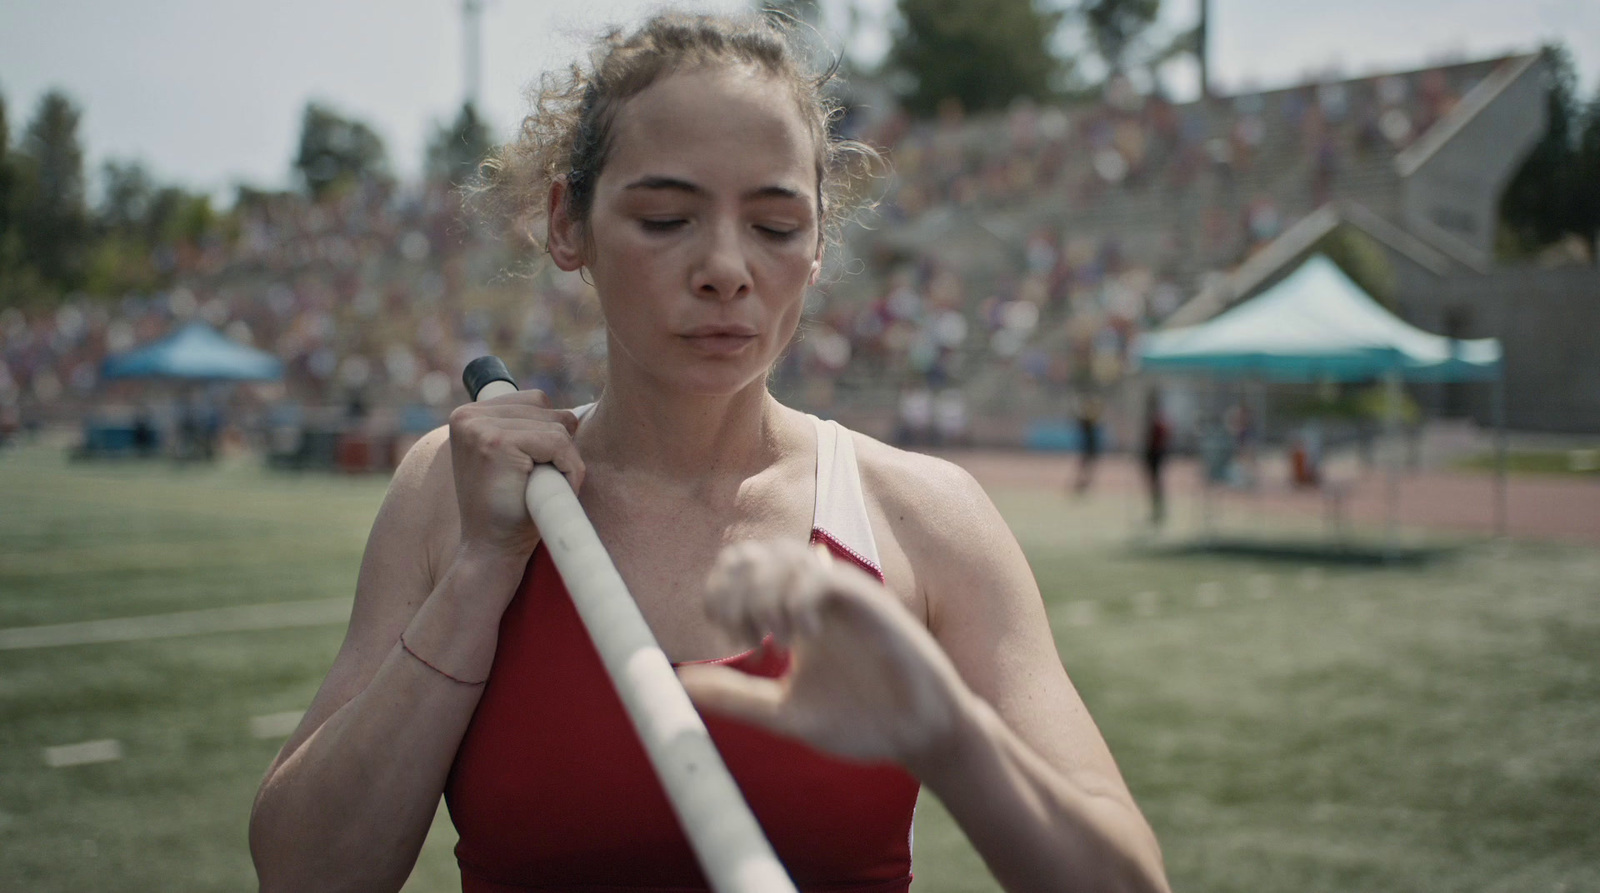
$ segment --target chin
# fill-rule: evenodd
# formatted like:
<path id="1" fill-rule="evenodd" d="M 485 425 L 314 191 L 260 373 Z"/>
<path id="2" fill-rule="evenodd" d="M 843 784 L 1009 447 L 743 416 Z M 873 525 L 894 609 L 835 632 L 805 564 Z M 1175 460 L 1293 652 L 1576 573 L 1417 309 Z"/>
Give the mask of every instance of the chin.
<path id="1" fill-rule="evenodd" d="M 695 368 L 682 369 L 668 378 L 675 389 L 690 395 L 702 397 L 731 397 L 752 386 L 764 384 L 770 365 L 756 365 L 745 362 L 728 363 L 696 364 Z"/>
<path id="2" fill-rule="evenodd" d="M 691 380 L 681 381 L 678 388 L 685 393 L 699 397 L 732 397 L 753 386 L 764 385 L 766 375 L 764 371 L 760 374 L 751 376 L 716 378 L 708 376 L 698 376 Z"/>

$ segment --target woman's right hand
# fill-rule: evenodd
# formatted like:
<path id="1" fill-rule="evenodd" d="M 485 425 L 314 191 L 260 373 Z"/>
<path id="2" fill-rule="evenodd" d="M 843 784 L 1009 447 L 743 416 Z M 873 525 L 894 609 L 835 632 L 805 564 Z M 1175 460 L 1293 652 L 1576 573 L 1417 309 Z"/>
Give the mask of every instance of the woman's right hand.
<path id="1" fill-rule="evenodd" d="M 539 536 L 524 502 L 527 482 L 536 463 L 550 463 L 563 472 L 576 492 L 581 485 L 585 469 L 573 438 L 578 426 L 578 417 L 569 410 L 551 409 L 548 397 L 539 390 L 526 390 L 460 406 L 449 418 L 449 442 L 457 500 L 460 513 L 462 546 L 522 558 L 531 555 Z"/>

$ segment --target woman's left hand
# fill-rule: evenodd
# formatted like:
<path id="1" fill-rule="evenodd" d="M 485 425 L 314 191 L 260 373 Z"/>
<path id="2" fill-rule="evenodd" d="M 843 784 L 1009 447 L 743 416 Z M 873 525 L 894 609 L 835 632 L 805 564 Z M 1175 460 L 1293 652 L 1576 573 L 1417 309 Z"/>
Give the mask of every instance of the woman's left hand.
<path id="1" fill-rule="evenodd" d="M 715 665 L 689 665 L 678 670 L 682 682 L 697 705 L 806 742 L 819 749 L 863 761 L 895 761 L 912 770 L 950 745 L 957 733 L 965 700 L 974 697 L 931 634 L 876 581 L 852 565 L 836 561 L 821 547 L 810 548 L 791 542 L 743 542 L 725 547 L 708 579 L 707 610 L 713 620 L 743 638 L 759 642 L 767 633 L 792 652 L 790 672 L 778 679 L 758 677 Z"/>

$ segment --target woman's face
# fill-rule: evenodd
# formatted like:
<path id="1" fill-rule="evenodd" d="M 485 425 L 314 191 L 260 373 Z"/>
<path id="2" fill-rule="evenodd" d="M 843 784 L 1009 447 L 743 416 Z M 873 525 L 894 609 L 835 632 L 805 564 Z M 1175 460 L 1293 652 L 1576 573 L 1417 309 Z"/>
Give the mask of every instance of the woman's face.
<path id="1" fill-rule="evenodd" d="M 702 395 L 729 395 L 761 380 L 793 335 L 800 317 L 804 291 L 821 265 L 815 146 L 788 91 L 778 81 L 738 68 L 712 68 L 668 75 L 628 101 L 614 119 L 610 154 L 595 187 L 586 241 L 573 257 L 563 258 L 558 218 L 552 218 L 552 252 L 560 266 L 576 260 L 589 267 L 608 327 L 612 375 L 641 375 L 673 390 Z M 577 229 L 567 226 L 568 243 Z"/>

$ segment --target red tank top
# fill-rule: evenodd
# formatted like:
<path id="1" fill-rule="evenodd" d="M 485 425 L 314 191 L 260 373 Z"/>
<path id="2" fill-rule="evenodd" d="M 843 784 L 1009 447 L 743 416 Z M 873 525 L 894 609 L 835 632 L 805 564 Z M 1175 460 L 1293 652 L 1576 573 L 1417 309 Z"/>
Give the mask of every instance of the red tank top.
<path id="1" fill-rule="evenodd" d="M 465 893 L 496 893 L 529 889 L 591 893 L 682 893 L 708 890 L 705 878 L 548 554 L 541 548 L 535 552 L 516 595 L 503 616 L 493 668 L 474 716 L 462 740 L 445 795 L 460 838 L 456 850 Z M 895 766 L 856 763 L 825 755 L 799 742 L 710 714 L 704 716 L 711 736 L 778 855 L 802 892 L 905 893 L 910 883 L 912 817 L 919 788 L 916 779 Z M 788 654 L 765 646 L 718 662 L 749 673 L 776 678 L 788 668 Z M 812 538 L 882 579 L 881 571 L 856 548 L 819 526 Z M 825 457 L 819 446 L 819 484 Z M 847 471 L 855 485 L 853 453 Z M 825 508 L 819 486 L 819 522 Z"/>

